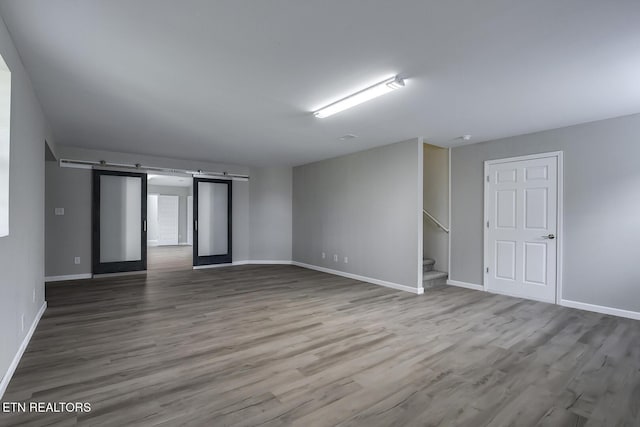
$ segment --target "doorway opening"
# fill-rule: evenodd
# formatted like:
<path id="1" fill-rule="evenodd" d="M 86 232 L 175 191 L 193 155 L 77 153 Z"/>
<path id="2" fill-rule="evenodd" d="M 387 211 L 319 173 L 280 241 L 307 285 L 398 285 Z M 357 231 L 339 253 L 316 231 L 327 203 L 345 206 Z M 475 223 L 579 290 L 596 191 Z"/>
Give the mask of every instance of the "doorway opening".
<path id="1" fill-rule="evenodd" d="M 422 208 L 423 218 L 423 247 L 422 276 L 423 288 L 426 290 L 446 284 L 448 279 L 449 265 L 449 194 L 450 190 L 449 177 L 449 149 L 424 143 L 423 148 L 423 204 Z"/>
<path id="2" fill-rule="evenodd" d="M 147 271 L 175 271 L 192 269 L 193 261 L 192 257 L 193 249 L 193 179 L 189 176 L 179 176 L 148 174 L 147 209 L 147 222 L 148 226 L 147 239 Z"/>
<path id="3" fill-rule="evenodd" d="M 232 263 L 232 179 L 224 179 L 197 177 L 189 175 L 163 174 L 93 169 L 92 274 L 161 272 L 188 270 Z"/>

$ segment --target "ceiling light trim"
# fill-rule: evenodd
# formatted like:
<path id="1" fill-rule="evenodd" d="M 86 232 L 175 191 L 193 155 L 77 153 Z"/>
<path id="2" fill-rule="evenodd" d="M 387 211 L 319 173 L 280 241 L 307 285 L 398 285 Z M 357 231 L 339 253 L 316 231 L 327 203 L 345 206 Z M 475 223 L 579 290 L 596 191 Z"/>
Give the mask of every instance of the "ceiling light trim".
<path id="1" fill-rule="evenodd" d="M 323 107 L 313 112 L 314 116 L 318 118 L 325 118 L 383 95 L 405 86 L 405 79 L 397 75 L 395 75 L 359 91 L 349 95 L 341 99 Z"/>

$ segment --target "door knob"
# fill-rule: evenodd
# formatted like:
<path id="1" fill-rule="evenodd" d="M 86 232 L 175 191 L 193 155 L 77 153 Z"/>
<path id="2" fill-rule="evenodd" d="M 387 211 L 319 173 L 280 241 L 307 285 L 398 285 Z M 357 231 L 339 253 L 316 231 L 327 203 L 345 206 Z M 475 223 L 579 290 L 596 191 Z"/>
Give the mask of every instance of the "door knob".
<path id="1" fill-rule="evenodd" d="M 555 239 L 555 235 L 553 234 L 549 234 L 545 236 L 542 236 L 543 238 L 548 239 Z"/>

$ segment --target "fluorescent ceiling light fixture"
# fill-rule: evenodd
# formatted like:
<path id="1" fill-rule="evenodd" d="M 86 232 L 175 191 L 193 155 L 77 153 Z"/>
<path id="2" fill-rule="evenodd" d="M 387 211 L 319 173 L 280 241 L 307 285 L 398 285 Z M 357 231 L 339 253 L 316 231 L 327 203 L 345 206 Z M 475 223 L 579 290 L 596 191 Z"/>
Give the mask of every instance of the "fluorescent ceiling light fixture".
<path id="1" fill-rule="evenodd" d="M 394 90 L 405 86 L 405 80 L 398 76 L 393 76 L 353 94 L 326 106 L 321 108 L 313 113 L 318 118 L 324 118 L 360 104 L 367 101 L 393 91 Z"/>

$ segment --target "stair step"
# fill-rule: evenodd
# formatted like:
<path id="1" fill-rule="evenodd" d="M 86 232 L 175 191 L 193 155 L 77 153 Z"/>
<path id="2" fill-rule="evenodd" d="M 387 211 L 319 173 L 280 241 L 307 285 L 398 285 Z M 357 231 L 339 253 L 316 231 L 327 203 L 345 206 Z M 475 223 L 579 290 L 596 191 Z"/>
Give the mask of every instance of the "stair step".
<path id="1" fill-rule="evenodd" d="M 448 277 L 448 273 L 435 270 L 432 271 L 423 273 L 423 281 L 426 280 L 432 280 L 441 278 L 446 277 Z"/>
<path id="2" fill-rule="evenodd" d="M 425 258 L 424 260 L 423 258 L 423 272 L 428 272 L 432 271 L 435 263 L 435 260 L 429 258 Z"/>
<path id="3" fill-rule="evenodd" d="M 448 273 L 434 270 L 433 271 L 425 272 L 423 274 L 423 288 L 431 288 L 437 286 L 445 285 L 448 277 Z"/>

